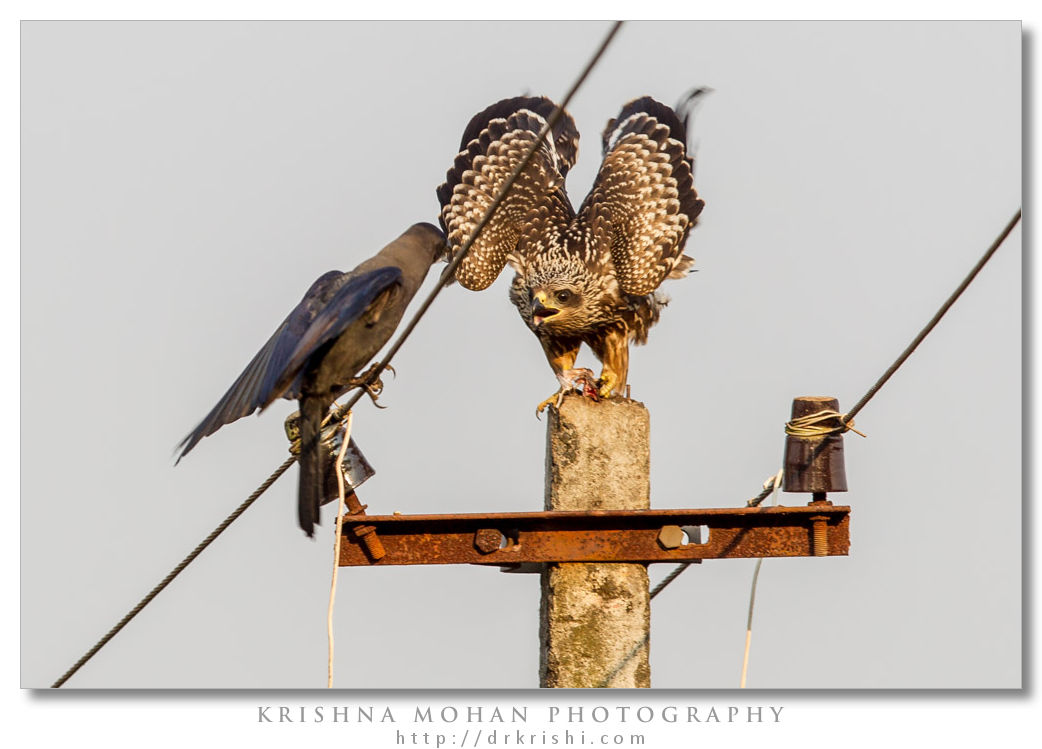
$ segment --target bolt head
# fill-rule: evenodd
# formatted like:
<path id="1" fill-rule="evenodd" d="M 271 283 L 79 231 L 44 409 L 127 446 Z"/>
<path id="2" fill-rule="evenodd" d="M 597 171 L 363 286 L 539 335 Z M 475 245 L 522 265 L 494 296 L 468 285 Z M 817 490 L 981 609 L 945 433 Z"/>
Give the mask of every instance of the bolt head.
<path id="1" fill-rule="evenodd" d="M 474 546 L 482 553 L 487 554 L 496 551 L 500 549 L 504 538 L 501 532 L 496 529 L 479 529 L 475 534 Z"/>

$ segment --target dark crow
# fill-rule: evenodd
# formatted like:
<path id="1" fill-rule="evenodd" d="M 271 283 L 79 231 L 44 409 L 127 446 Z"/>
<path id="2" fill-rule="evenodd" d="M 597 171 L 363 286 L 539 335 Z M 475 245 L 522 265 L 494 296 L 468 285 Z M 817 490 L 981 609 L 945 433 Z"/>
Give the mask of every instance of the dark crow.
<path id="1" fill-rule="evenodd" d="M 204 437 L 242 417 L 267 407 L 278 398 L 299 399 L 301 444 L 298 510 L 300 527 L 312 537 L 323 497 L 324 455 L 319 443 L 321 425 L 333 401 L 360 383 L 358 373 L 392 336 L 407 306 L 422 283 L 431 264 L 446 253 L 443 233 L 429 223 L 417 223 L 371 258 L 349 272 L 329 271 L 314 282 L 302 299 L 208 415 L 181 441 L 178 462 Z"/>

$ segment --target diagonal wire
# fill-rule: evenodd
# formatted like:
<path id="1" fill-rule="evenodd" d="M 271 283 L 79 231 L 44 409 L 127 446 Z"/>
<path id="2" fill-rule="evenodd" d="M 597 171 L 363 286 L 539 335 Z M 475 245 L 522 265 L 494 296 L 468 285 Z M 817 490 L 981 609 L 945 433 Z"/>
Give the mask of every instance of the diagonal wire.
<path id="1" fill-rule="evenodd" d="M 1023 211 L 1019 208 L 1012 218 L 959 285 L 945 301 L 931 319 L 877 381 L 847 413 L 838 417 L 843 426 L 852 427 L 854 417 L 874 396 L 909 357 L 933 329 L 975 278 L 1020 221 Z M 751 585 L 745 647 L 739 687 L 745 689 L 749 657 L 753 615 L 758 578 L 761 569 L 763 558 L 757 561 Z M 777 491 L 783 471 L 780 470 L 772 488 L 765 482 L 764 492 L 748 502 L 748 506 L 757 506 L 773 491 Z M 825 445 L 824 441 L 819 445 L 819 449 Z"/>
<path id="2" fill-rule="evenodd" d="M 296 460 L 296 456 L 292 456 L 284 461 L 247 499 L 220 524 L 125 616 L 82 657 L 50 687 L 59 688 L 120 631 L 178 575 L 214 540 L 270 487 Z"/>
<path id="3" fill-rule="evenodd" d="M 511 187 L 531 161 L 544 139 L 556 124 L 580 87 L 601 58 L 623 23 L 617 20 L 613 25 L 597 50 L 558 106 L 554 109 L 535 140 L 527 150 L 521 160 L 508 177 L 490 205 L 488 210 L 443 272 L 439 282 L 427 297 L 383 358 L 370 372 L 367 382 L 371 384 L 377 379 L 412 332 L 451 277 L 481 232 L 492 219 Z M 346 402 L 342 409 L 350 409 L 366 391 L 362 387 Z"/>
<path id="4" fill-rule="evenodd" d="M 855 405 L 841 419 L 848 423 L 874 396 L 897 370 L 904 363 L 976 277 L 1019 222 L 1023 212 L 1019 208 L 999 235 L 977 263 L 956 289 L 942 305 L 933 317 L 886 371 Z"/>
<path id="5" fill-rule="evenodd" d="M 910 356 L 976 277 L 1020 221 L 1022 217 L 1022 208 L 1018 210 L 968 274 L 906 348 L 850 411 L 840 417 L 845 424 L 852 422 L 853 418 L 875 395 L 897 370 Z M 611 681 L 648 641 L 647 635 L 598 686 L 606 687 Z M 658 594 L 690 566 L 690 561 L 677 566 L 651 593 L 651 598 Z M 763 491 L 745 504 L 750 507 L 757 506 L 777 488 L 777 481 L 765 481 Z M 761 567 L 758 562 L 754 575 L 749 611 L 747 631 L 751 631 L 751 627 L 756 581 Z M 743 688 L 744 686 L 744 666 L 743 668 Z"/>
<path id="6" fill-rule="evenodd" d="M 612 681 L 649 641 L 650 637 L 650 633 L 646 633 L 643 639 L 633 647 L 630 651 L 618 664 L 597 686 L 599 688 L 604 688 L 609 686 Z M 687 562 L 679 565 L 650 592 L 649 599 L 653 599 L 678 576 L 690 566 L 693 562 Z"/>
<path id="7" fill-rule="evenodd" d="M 838 418 L 846 426 L 851 426 L 855 415 L 872 399 L 890 378 L 905 362 L 950 309 L 1003 243 L 1022 218 L 1022 210 L 1018 209 L 1014 215 L 993 242 L 959 285 L 945 301 L 930 320 L 888 368 L 851 409 Z M 761 493 L 746 503 L 748 507 L 758 506 L 772 491 L 766 486 Z"/>
<path id="8" fill-rule="evenodd" d="M 616 21 L 571 87 L 562 101 L 551 114 L 545 125 L 518 165 L 508 177 L 490 205 L 485 215 L 472 232 L 443 273 L 438 284 L 425 300 L 381 361 L 370 372 L 365 385 L 375 382 L 430 307 L 481 232 L 490 221 L 511 187 L 531 160 L 546 136 L 556 124 L 573 97 L 597 64 L 623 24 L 622 20 Z M 298 459 L 292 455 L 270 475 L 261 486 L 234 511 L 117 624 L 53 684 L 51 688 L 59 688 L 87 662 L 147 605 L 213 541 L 244 512 Z M 339 410 L 340 415 L 346 413 L 367 390 L 363 385 Z"/>

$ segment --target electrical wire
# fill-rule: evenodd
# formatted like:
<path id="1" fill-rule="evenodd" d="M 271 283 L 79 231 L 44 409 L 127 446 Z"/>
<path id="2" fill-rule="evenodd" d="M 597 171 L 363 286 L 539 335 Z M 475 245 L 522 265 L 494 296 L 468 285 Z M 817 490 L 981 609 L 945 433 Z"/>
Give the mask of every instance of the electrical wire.
<path id="1" fill-rule="evenodd" d="M 367 387 L 376 381 L 417 325 L 505 198 L 507 193 L 540 146 L 574 96 L 602 57 L 624 22 L 616 20 L 561 102 L 551 114 L 543 128 L 518 165 L 508 177 L 482 218 L 443 273 L 437 286 L 427 297 L 380 362 L 370 370 L 367 379 L 344 405 L 338 407 L 341 414 L 347 413 L 367 391 Z M 294 455 L 287 459 L 264 481 L 262 485 L 233 512 L 118 623 L 50 687 L 59 688 L 86 663 L 145 607 L 213 541 L 260 497 L 298 458 Z"/>
<path id="2" fill-rule="evenodd" d="M 829 414 L 829 418 L 837 418 L 844 427 L 844 431 L 852 429 L 854 416 L 876 395 L 883 386 L 911 355 L 972 282 L 1006 239 L 1022 218 L 1022 209 L 1018 209 L 1014 215 L 956 289 L 952 292 L 930 320 L 919 332 L 911 342 L 854 406 L 845 414 Z M 754 600 L 761 559 L 755 570 L 752 585 L 747 626 L 746 646 L 741 679 L 741 688 L 745 687 Z M 769 479 L 760 493 L 745 504 L 750 507 L 755 507 L 777 490 L 780 483 L 777 479 Z M 655 595 L 675 580 L 691 563 L 684 563 L 675 568 L 655 589 Z"/>

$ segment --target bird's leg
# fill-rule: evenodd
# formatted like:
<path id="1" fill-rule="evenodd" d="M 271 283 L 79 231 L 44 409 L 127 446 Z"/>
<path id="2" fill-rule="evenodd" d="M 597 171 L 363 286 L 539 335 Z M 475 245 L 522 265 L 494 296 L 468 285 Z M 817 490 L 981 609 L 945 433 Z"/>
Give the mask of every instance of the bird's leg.
<path id="1" fill-rule="evenodd" d="M 386 408 L 378 403 L 378 398 L 382 392 L 383 388 L 383 384 L 379 375 L 369 383 L 369 381 L 379 367 L 379 363 L 375 363 L 362 374 L 349 380 L 345 387 L 345 391 L 357 388 L 363 388 L 372 401 L 375 406 L 379 408 Z M 396 376 L 396 372 L 390 364 L 386 364 L 384 368 Z"/>
<path id="2" fill-rule="evenodd" d="M 614 393 L 625 395 L 628 372 L 628 335 L 626 330 L 620 327 L 611 329 L 593 345 L 595 353 L 602 362 L 602 372 L 597 384 L 597 392 L 603 398 L 609 398 Z"/>
<path id="3" fill-rule="evenodd" d="M 536 412 L 537 416 L 551 404 L 558 408 L 564 395 L 576 389 L 587 396 L 596 398 L 596 388 L 592 371 L 585 368 L 573 368 L 577 357 L 580 343 L 567 344 L 565 349 L 554 348 L 547 342 L 543 342 L 544 351 L 551 366 L 561 386 L 560 390 L 541 402 L 537 407 Z"/>
<path id="4" fill-rule="evenodd" d="M 351 411 L 343 410 L 340 405 L 334 401 L 330 406 L 325 416 L 321 422 L 322 441 L 328 444 L 334 435 L 335 431 Z M 299 455 L 301 447 L 301 415 L 299 409 L 287 416 L 284 422 L 284 431 L 290 443 L 289 452 L 295 455 Z M 329 426 L 333 422 L 333 429 Z"/>

